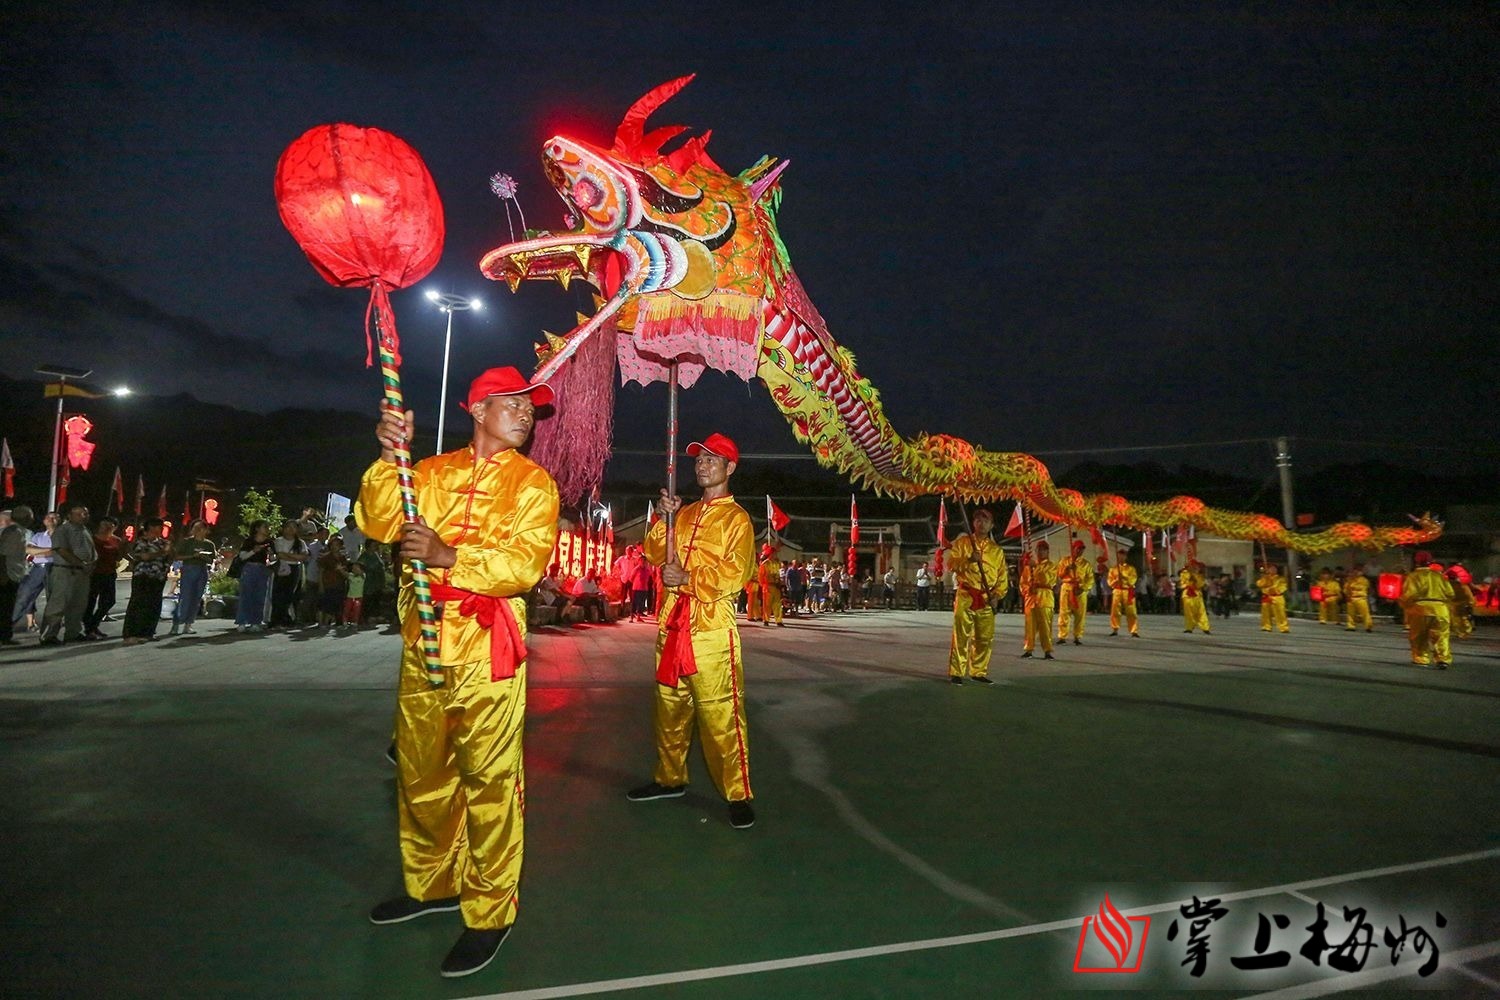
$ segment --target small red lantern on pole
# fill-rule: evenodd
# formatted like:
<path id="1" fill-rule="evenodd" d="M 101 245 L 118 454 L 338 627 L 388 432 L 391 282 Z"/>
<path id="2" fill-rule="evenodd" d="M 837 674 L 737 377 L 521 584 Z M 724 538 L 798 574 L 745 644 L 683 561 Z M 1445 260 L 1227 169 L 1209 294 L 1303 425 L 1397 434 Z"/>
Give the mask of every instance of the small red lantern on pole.
<path id="1" fill-rule="evenodd" d="M 1381 573 L 1378 578 L 1377 592 L 1380 598 L 1388 600 L 1395 600 L 1400 599 L 1404 580 L 1404 575 L 1400 573 Z"/>
<path id="2" fill-rule="evenodd" d="M 371 292 L 366 314 L 367 366 L 371 363 L 372 345 L 378 347 L 384 391 L 383 408 L 405 414 L 400 382 L 399 340 L 387 290 L 405 287 L 423 279 L 440 260 L 445 233 L 442 206 L 430 174 L 418 153 L 401 139 L 383 130 L 331 123 L 313 128 L 289 145 L 277 163 L 275 193 L 282 221 L 322 277 L 337 287 L 369 287 Z M 411 564 L 421 626 L 423 662 L 433 686 L 442 685 L 436 621 L 426 565 L 414 559 Z M 418 520 L 409 446 L 403 441 L 395 451 L 404 518 L 409 523 Z"/>

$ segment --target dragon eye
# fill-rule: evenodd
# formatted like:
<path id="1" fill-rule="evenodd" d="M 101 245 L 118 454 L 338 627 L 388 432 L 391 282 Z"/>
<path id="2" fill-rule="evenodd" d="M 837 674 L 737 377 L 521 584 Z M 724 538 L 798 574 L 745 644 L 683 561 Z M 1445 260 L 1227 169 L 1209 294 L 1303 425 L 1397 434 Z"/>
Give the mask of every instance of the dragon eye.
<path id="1" fill-rule="evenodd" d="M 586 177 L 581 177 L 575 181 L 572 190 L 572 196 L 574 201 L 580 208 L 587 209 L 595 206 L 603 200 L 603 192 L 596 183 Z"/>

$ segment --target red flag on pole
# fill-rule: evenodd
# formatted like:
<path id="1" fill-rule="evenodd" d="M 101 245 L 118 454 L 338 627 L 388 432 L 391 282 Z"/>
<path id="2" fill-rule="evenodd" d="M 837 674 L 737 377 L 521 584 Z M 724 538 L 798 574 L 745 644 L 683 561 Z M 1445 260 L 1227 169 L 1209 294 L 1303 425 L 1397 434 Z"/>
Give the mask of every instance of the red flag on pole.
<path id="1" fill-rule="evenodd" d="M 163 484 L 159 496 L 157 506 L 157 517 L 166 520 L 168 516 L 167 503 L 167 489 L 166 484 Z"/>
<path id="2" fill-rule="evenodd" d="M 68 488 L 70 484 L 70 468 L 67 462 L 63 461 L 60 465 L 58 488 L 55 500 L 56 509 L 61 509 L 67 497 Z"/>
<path id="3" fill-rule="evenodd" d="M 145 490 L 143 476 L 138 474 L 137 488 L 135 495 L 134 513 L 138 518 L 142 513 Z"/>
<path id="4" fill-rule="evenodd" d="M 934 559 L 934 574 L 940 577 L 944 574 L 944 551 L 947 545 L 946 528 L 946 514 L 945 499 L 940 499 L 940 505 L 937 528 L 937 549 Z"/>
<path id="5" fill-rule="evenodd" d="M 790 517 L 784 513 L 767 494 L 767 512 L 768 520 L 774 531 L 779 532 L 785 528 L 790 522 Z"/>
<path id="6" fill-rule="evenodd" d="M 851 576 L 855 574 L 857 568 L 856 547 L 859 541 L 859 524 L 856 497 L 851 493 L 851 514 L 850 543 L 847 551 L 846 566 L 848 572 Z"/>
<path id="7" fill-rule="evenodd" d="M 182 523 L 184 527 L 188 525 L 193 517 L 191 517 L 190 496 L 191 490 L 185 490 L 184 499 L 184 505 L 182 511 Z"/>
<path id="8" fill-rule="evenodd" d="M 1010 520 L 1004 532 L 1004 537 L 1011 538 L 1020 538 L 1024 536 L 1025 530 L 1021 505 L 1017 501 Z"/>
<path id="9" fill-rule="evenodd" d="M 8 439 L 0 439 L 0 470 L 3 470 L 3 493 L 6 498 L 14 498 L 14 483 L 15 465 L 8 444 Z"/>
<path id="10" fill-rule="evenodd" d="M 123 512 L 125 504 L 125 497 L 121 470 L 118 465 L 114 472 L 111 488 L 115 504 L 118 506 L 119 510 Z"/>

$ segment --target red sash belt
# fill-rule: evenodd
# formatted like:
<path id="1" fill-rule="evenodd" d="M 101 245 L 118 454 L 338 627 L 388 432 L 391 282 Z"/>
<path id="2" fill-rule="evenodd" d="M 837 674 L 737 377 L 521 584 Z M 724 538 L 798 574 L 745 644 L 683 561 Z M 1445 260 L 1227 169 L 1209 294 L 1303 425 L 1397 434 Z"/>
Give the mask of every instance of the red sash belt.
<path id="1" fill-rule="evenodd" d="M 1198 590 L 1194 587 L 1190 586 L 1184 589 L 1184 596 L 1192 598 L 1198 596 Z"/>
<path id="2" fill-rule="evenodd" d="M 680 592 L 665 625 L 665 639 L 656 673 L 657 682 L 675 689 L 681 677 L 697 674 L 696 662 L 691 640 L 691 596 Z"/>
<path id="3" fill-rule="evenodd" d="M 1062 584 L 1063 589 L 1067 596 L 1067 606 L 1070 611 L 1077 611 L 1079 606 L 1078 599 L 1078 589 L 1076 583 L 1071 581 L 1067 581 Z"/>
<path id="4" fill-rule="evenodd" d="M 987 607 L 989 603 L 986 593 L 976 588 L 967 585 L 959 584 L 958 589 L 968 595 L 972 606 L 983 607 Z"/>
<path id="5" fill-rule="evenodd" d="M 473 618 L 480 627 L 490 632 L 491 681 L 496 681 L 515 677 L 517 667 L 526 657 L 524 642 L 508 598 L 479 594 L 434 581 L 432 585 L 432 598 L 435 603 L 459 601 L 458 612 L 465 617 Z"/>

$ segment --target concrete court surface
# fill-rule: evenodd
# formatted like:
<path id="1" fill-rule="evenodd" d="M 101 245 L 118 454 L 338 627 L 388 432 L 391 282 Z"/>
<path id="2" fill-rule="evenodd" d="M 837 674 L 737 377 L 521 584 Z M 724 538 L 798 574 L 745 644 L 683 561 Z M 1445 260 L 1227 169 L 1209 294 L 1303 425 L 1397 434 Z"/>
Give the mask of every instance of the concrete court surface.
<path id="1" fill-rule="evenodd" d="M 1458 646 L 1454 671 L 1409 666 L 1401 631 L 1384 621 L 1372 636 L 1296 621 L 1291 636 L 1261 634 L 1249 615 L 1218 623 L 1213 636 L 1183 635 L 1178 617 L 1144 616 L 1144 638 L 1108 637 L 1104 618 L 1091 615 L 1084 645 L 1059 647 L 1058 660 L 1019 659 L 1019 617 L 1001 616 L 992 687 L 946 682 L 947 614 L 871 611 L 790 621 L 785 629 L 743 625 L 757 826 L 733 831 L 694 751 L 694 783 L 685 800 L 627 804 L 623 790 L 649 777 L 652 625 L 626 624 L 543 630 L 532 636 L 527 745 L 527 855 L 520 920 L 492 966 L 467 980 L 440 980 L 435 968 L 460 928 L 456 913 L 380 928 L 365 921 L 368 906 L 399 889 L 391 766 L 386 762 L 397 638 L 386 634 L 242 636 L 208 621 L 201 634 L 124 650 L 116 641 L 46 651 L 29 644 L 0 652 L 0 800 L 6 804 L 0 871 L 0 995 L 20 997 L 414 997 L 913 998 L 1024 997 L 1077 988 L 1167 997 L 1213 987 L 1240 995 L 1304 996 L 1439 988 L 1458 996 L 1500 996 L 1500 639 L 1493 628 Z M 1137 973 L 1074 973 L 1084 918 L 1096 921 L 1105 893 L 1127 919 Z M 1319 901 L 1326 903 L 1330 947 L 1350 937 L 1343 906 L 1365 908 L 1373 931 L 1361 972 L 1341 974 L 1300 954 Z M 1229 911 L 1210 927 L 1204 976 L 1184 971 L 1189 923 L 1176 908 L 1195 894 Z M 1381 932 L 1401 919 L 1432 932 L 1441 951 L 1437 972 L 1423 979 L 1409 946 L 1394 966 Z M 1241 971 L 1229 960 L 1289 951 L 1282 970 Z M 1098 940 L 1085 934 L 1082 965 L 1110 964 Z"/>

